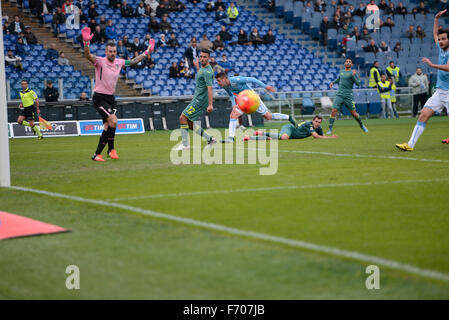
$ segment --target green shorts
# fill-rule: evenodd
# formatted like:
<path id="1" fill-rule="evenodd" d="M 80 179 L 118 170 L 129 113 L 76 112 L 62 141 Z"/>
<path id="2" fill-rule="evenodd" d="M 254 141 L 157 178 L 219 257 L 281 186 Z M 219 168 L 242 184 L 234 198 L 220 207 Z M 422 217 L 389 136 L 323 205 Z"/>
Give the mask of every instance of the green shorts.
<path id="1" fill-rule="evenodd" d="M 341 107 L 342 105 L 346 106 L 347 109 L 351 111 L 352 110 L 356 110 L 355 103 L 353 99 L 351 98 L 345 98 L 337 96 L 336 96 L 333 103 L 332 108 L 334 109 L 338 109 L 336 110 L 341 111 Z"/>
<path id="2" fill-rule="evenodd" d="M 279 138 L 280 140 L 283 134 L 287 134 L 289 138 L 291 137 L 293 133 L 294 127 L 292 124 L 287 124 L 282 127 L 280 132 L 279 134 Z"/>
<path id="3" fill-rule="evenodd" d="M 183 114 L 191 121 L 196 121 L 202 115 L 203 111 L 207 109 L 207 105 L 203 105 L 203 106 L 193 104 L 196 102 L 192 102 L 183 110 L 182 114 Z"/>

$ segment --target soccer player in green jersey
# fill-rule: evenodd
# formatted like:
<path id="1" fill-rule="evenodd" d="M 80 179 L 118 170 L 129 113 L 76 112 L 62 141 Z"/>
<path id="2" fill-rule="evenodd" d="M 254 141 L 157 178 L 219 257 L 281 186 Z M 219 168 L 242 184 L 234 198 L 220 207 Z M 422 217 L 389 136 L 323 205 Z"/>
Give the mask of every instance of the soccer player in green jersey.
<path id="1" fill-rule="evenodd" d="M 281 129 L 280 134 L 256 131 L 254 136 L 245 136 L 243 140 L 245 141 L 250 140 L 263 140 L 276 139 L 280 140 L 297 139 L 303 139 L 311 136 L 317 139 L 328 139 L 337 138 L 337 135 L 328 136 L 324 135 L 321 127 L 322 117 L 315 115 L 312 121 L 302 122 L 298 124 L 291 118 L 289 120 L 293 123 L 284 125 Z"/>
<path id="2" fill-rule="evenodd" d="M 362 122 L 359 115 L 356 111 L 355 103 L 353 99 L 353 84 L 360 85 L 360 79 L 355 70 L 351 70 L 353 63 L 351 58 L 346 58 L 344 65 L 345 69 L 340 71 L 338 78 L 334 81 L 330 83 L 330 88 L 332 89 L 334 84 L 339 84 L 339 88 L 333 103 L 331 114 L 329 121 L 329 130 L 326 134 L 331 134 L 333 129 L 333 125 L 335 121 L 335 117 L 343 104 L 347 108 L 358 123 L 360 127 L 364 132 L 368 132 L 368 130 Z"/>
<path id="3" fill-rule="evenodd" d="M 214 72 L 209 63 L 210 55 L 210 50 L 201 50 L 198 63 L 198 57 L 194 64 L 198 71 L 196 77 L 196 84 L 194 96 L 191 102 L 183 111 L 179 118 L 182 138 L 182 144 L 179 145 L 176 150 L 187 150 L 190 148 L 189 143 L 189 128 L 206 139 L 209 147 L 216 143 L 216 139 L 209 135 L 200 127 L 195 127 L 193 122 L 199 119 L 205 109 L 209 112 L 213 112 L 213 88 Z M 199 63 L 201 64 L 201 68 L 199 67 Z"/>
<path id="4" fill-rule="evenodd" d="M 19 108 L 23 108 L 17 120 L 18 123 L 24 126 L 29 126 L 38 136 L 38 140 L 43 139 L 43 136 L 38 125 L 37 127 L 34 122 L 35 116 L 35 108 L 38 115 L 40 114 L 39 103 L 38 97 L 34 91 L 29 89 L 27 80 L 21 80 L 22 91 L 20 93 L 20 97 L 22 102 L 19 104 Z"/>

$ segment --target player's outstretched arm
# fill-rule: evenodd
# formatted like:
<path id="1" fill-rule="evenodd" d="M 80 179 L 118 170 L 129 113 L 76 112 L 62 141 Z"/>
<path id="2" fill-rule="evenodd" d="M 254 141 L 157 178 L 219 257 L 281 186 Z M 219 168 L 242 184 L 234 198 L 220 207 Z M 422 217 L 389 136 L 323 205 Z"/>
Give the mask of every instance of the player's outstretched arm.
<path id="1" fill-rule="evenodd" d="M 430 67 L 447 72 L 449 72 L 449 61 L 448 64 L 442 65 L 433 64 L 428 58 L 424 57 L 421 61 L 425 63 Z"/>
<path id="2" fill-rule="evenodd" d="M 334 84 L 338 84 L 340 81 L 340 76 L 338 76 L 336 80 L 332 81 L 329 85 L 329 86 L 332 90 Z"/>
<path id="3" fill-rule="evenodd" d="M 313 132 L 312 135 L 313 138 L 318 139 L 333 139 L 338 137 L 335 134 L 330 136 L 322 135 L 317 134 L 319 133 Z"/>
<path id="4" fill-rule="evenodd" d="M 437 45 L 438 43 L 438 26 L 439 28 L 438 22 L 439 18 L 448 10 L 446 9 L 444 10 L 439 12 L 435 15 L 433 31 L 434 40 Z"/>
<path id="5" fill-rule="evenodd" d="M 126 66 L 130 66 L 132 67 L 136 65 L 141 61 L 150 53 L 154 50 L 154 41 L 152 38 L 149 43 L 149 45 L 146 51 L 145 51 L 141 54 L 138 56 L 130 60 L 127 60 L 125 63 Z"/>

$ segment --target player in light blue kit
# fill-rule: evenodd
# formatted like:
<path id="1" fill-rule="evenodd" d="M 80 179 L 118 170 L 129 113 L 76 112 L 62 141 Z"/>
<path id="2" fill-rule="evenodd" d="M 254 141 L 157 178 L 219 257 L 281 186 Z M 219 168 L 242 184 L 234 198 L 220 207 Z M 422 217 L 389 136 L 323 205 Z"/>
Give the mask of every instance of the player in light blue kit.
<path id="1" fill-rule="evenodd" d="M 439 57 L 438 64 L 434 64 L 426 57 L 422 58 L 422 62 L 426 63 L 430 67 L 438 69 L 436 89 L 435 93 L 428 99 L 423 108 L 413 131 L 410 139 L 408 142 L 395 145 L 399 150 L 406 151 L 413 151 L 416 143 L 424 130 L 427 122 L 435 113 L 440 113 L 445 107 L 449 115 L 449 29 L 443 29 L 438 32 L 438 19 L 448 10 L 446 9 L 436 14 L 434 22 L 434 26 L 433 30 L 434 40 L 439 49 Z"/>
<path id="2" fill-rule="evenodd" d="M 225 72 L 221 72 L 216 75 L 217 83 L 227 92 L 234 107 L 230 115 L 229 130 L 229 136 L 227 139 L 220 141 L 223 143 L 230 143 L 234 142 L 235 133 L 238 121 L 238 118 L 244 113 L 239 108 L 235 100 L 237 95 L 244 90 L 253 90 L 249 84 L 251 83 L 264 88 L 270 92 L 275 92 L 275 88 L 264 83 L 253 77 L 241 77 L 243 76 L 228 77 Z M 291 116 L 280 113 L 271 113 L 261 100 L 259 107 L 257 110 L 265 119 L 269 120 L 273 119 L 288 120 Z"/>

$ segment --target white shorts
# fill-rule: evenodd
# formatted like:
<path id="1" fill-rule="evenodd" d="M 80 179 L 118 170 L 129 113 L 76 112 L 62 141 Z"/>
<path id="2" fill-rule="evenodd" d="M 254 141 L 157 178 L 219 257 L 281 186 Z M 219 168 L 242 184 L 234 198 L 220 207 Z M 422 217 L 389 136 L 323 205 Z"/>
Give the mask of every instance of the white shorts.
<path id="1" fill-rule="evenodd" d="M 262 116 L 269 112 L 268 108 L 265 105 L 261 99 L 260 102 L 258 109 L 255 111 L 258 113 L 262 115 Z M 244 112 L 239 109 L 238 105 L 236 105 L 236 109 L 239 113 L 241 116 Z"/>
<path id="2" fill-rule="evenodd" d="M 445 107 L 447 111 L 449 114 L 449 91 L 440 89 L 441 88 L 437 88 L 435 92 L 426 102 L 424 106 L 425 107 L 432 109 L 435 113 L 440 114 Z"/>

